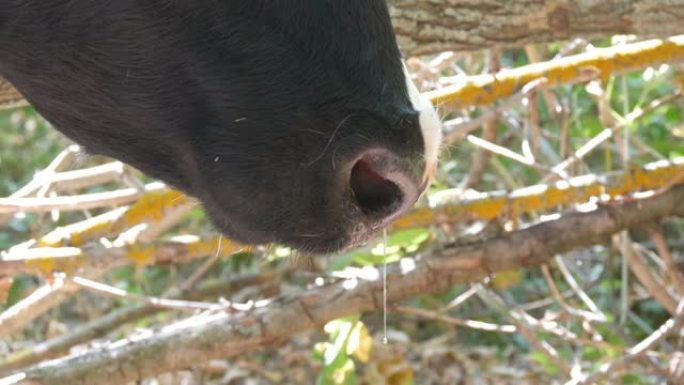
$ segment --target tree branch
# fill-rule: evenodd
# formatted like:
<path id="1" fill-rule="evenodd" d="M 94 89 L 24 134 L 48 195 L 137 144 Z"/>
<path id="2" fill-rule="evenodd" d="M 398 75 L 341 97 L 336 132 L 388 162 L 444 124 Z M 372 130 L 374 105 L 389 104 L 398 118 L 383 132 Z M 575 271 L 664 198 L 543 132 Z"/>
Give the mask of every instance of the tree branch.
<path id="1" fill-rule="evenodd" d="M 141 379 L 158 373 L 191 367 L 197 363 L 218 357 L 233 357 L 249 351 L 279 343 L 304 330 L 320 327 L 327 321 L 351 314 L 379 309 L 381 305 L 382 283 L 379 272 L 375 280 L 352 279 L 295 295 L 280 297 L 267 304 L 259 304 L 244 313 L 209 312 L 164 328 L 152 336 L 112 344 L 109 348 L 91 351 L 86 354 L 53 361 L 27 370 L 4 380 L 6 384 L 102 384 L 119 384 Z M 604 242 L 611 234 L 671 215 L 684 215 L 684 186 L 676 186 L 669 190 L 647 198 L 600 206 L 592 212 L 570 214 L 558 219 L 506 234 L 496 238 L 464 245 L 448 247 L 427 257 L 392 266 L 388 279 L 388 300 L 395 302 L 420 294 L 442 292 L 456 284 L 478 281 L 495 272 L 544 263 L 555 254 Z"/>
<path id="2" fill-rule="evenodd" d="M 410 56 L 435 53 L 445 51 L 477 50 L 486 48 L 518 46 L 533 43 L 540 43 L 581 37 L 589 39 L 618 34 L 634 34 L 643 37 L 667 36 L 684 32 L 684 27 L 681 22 L 684 17 L 684 0 L 524 0 L 389 0 L 391 15 L 400 46 L 405 55 Z"/>

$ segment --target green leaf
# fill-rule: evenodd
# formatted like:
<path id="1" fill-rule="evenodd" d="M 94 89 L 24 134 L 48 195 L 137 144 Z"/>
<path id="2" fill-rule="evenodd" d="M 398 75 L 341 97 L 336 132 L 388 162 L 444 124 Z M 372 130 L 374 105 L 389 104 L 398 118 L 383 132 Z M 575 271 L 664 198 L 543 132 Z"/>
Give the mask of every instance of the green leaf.
<path id="1" fill-rule="evenodd" d="M 356 369 L 353 360 L 346 356 L 340 356 L 340 358 L 330 365 L 324 367 L 317 379 L 316 384 L 319 385 L 356 385 L 358 381 L 356 374 Z"/>
<path id="2" fill-rule="evenodd" d="M 552 362 L 549 357 L 545 354 L 541 352 L 537 351 L 530 352 L 530 357 L 532 361 L 536 362 L 549 374 L 554 375 L 560 373 L 559 368 L 554 364 Z"/>
<path id="3" fill-rule="evenodd" d="M 324 354 L 324 365 L 330 365 L 341 355 L 346 355 L 348 339 L 355 325 L 358 320 L 358 316 L 353 316 L 330 321 L 324 327 L 324 331 L 331 336 L 332 342 L 327 348 Z"/>

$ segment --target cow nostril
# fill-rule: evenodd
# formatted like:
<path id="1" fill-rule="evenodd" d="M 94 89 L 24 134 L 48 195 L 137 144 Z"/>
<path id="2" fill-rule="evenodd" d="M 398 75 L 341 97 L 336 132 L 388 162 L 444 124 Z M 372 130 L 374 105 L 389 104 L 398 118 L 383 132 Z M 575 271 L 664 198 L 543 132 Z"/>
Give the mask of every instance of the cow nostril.
<path id="1" fill-rule="evenodd" d="M 383 176 L 367 159 L 361 158 L 354 165 L 351 171 L 350 182 L 350 186 L 357 205 L 365 215 L 373 219 L 382 219 L 396 212 L 401 206 L 404 199 L 404 194 L 399 185 Z"/>

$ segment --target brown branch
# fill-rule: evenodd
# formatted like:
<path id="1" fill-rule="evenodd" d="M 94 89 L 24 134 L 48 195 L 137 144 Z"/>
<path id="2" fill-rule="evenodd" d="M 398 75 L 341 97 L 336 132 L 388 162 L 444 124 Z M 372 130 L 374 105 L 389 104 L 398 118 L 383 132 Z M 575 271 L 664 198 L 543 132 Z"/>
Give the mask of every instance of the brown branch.
<path id="1" fill-rule="evenodd" d="M 581 1 L 563 0 L 491 0 L 487 1 L 443 0 L 389 0 L 394 27 L 402 50 L 408 56 L 450 51 L 478 50 L 483 48 L 521 46 L 526 44 L 548 42 L 581 37 L 590 39 L 618 34 L 633 34 L 645 37 L 666 36 L 684 32 L 681 21 L 684 16 L 684 3 L 680 0 L 588 0 Z"/>
<path id="2" fill-rule="evenodd" d="M 23 97 L 10 83 L 1 76 L 0 77 L 0 110 L 5 109 L 21 107 L 28 105 L 26 101 Z"/>
<path id="3" fill-rule="evenodd" d="M 103 336 L 123 325 L 165 310 L 149 304 L 138 304 L 129 306 L 113 311 L 98 319 L 90 321 L 86 324 L 64 334 L 26 349 L 20 350 L 0 359 L 0 374 L 6 374 L 13 370 L 33 364 L 42 360 L 56 357 L 66 352 L 72 347 Z M 180 298 L 197 300 L 208 297 L 214 297 L 218 295 L 226 296 L 245 287 L 258 286 L 271 282 L 275 279 L 275 274 L 261 274 L 259 275 L 252 275 L 205 281 L 196 288 L 188 289 L 181 291 Z"/>
<path id="4" fill-rule="evenodd" d="M 218 357 L 233 357 L 258 348 L 277 344 L 302 331 L 318 327 L 328 321 L 344 316 L 377 309 L 381 303 L 382 283 L 379 279 L 373 280 L 353 279 L 353 282 L 339 282 L 315 290 L 276 299 L 263 306 L 241 314 L 207 313 L 165 328 L 150 337 L 117 345 L 109 349 L 94 350 L 86 354 L 59 360 L 29 369 L 14 376 L 10 383 L 68 385 L 89 384 L 119 384 L 141 379 L 162 372 L 191 367 L 199 362 Z M 558 219 L 506 234 L 493 239 L 447 248 L 415 262 L 413 267 L 393 265 L 388 276 L 388 300 L 394 302 L 421 294 L 442 292 L 456 284 L 479 281 L 491 273 L 544 263 L 554 254 L 605 242 L 607 237 L 619 231 L 670 215 L 684 215 L 684 187 L 678 186 L 664 193 L 648 198 L 601 206 L 592 212 L 570 214 Z"/>

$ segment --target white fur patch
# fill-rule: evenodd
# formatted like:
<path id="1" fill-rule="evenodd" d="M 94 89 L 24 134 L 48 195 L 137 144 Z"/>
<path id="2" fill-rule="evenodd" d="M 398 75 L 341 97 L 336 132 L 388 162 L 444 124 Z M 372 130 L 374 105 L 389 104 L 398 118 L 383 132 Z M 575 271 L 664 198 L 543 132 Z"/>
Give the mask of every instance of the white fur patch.
<path id="1" fill-rule="evenodd" d="M 438 115 L 431 102 L 419 92 L 417 88 L 413 82 L 406 66 L 404 64 L 404 74 L 410 99 L 415 110 L 419 112 L 419 122 L 425 147 L 424 153 L 426 164 L 426 168 L 424 176 L 424 182 L 428 182 L 433 177 L 436 170 L 439 151 L 442 139 L 442 125 Z"/>

